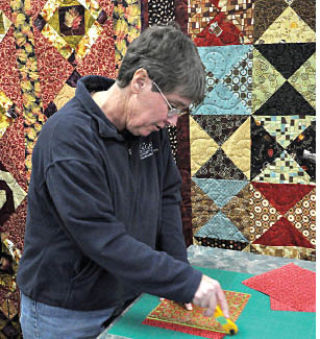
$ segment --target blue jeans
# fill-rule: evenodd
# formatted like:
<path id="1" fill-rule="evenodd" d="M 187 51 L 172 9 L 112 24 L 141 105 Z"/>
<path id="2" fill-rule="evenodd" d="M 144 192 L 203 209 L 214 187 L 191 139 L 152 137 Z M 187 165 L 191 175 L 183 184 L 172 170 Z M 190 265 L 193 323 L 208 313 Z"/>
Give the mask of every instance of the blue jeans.
<path id="1" fill-rule="evenodd" d="M 111 316 L 115 309 L 116 308 L 111 308 L 93 311 L 76 311 L 49 305 L 35 301 L 21 293 L 21 310 L 20 321 L 24 339 L 62 339 L 85 338 L 95 338 L 104 330 L 103 323 Z"/>

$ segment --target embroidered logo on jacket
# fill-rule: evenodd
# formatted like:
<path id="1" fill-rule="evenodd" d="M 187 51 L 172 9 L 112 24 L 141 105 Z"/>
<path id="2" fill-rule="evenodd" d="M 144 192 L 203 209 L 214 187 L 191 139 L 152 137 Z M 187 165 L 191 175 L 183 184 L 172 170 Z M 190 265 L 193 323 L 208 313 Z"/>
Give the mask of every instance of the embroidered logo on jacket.
<path id="1" fill-rule="evenodd" d="M 152 141 L 148 142 L 143 142 L 139 144 L 139 151 L 140 159 L 142 160 L 147 158 L 153 155 L 154 153 L 154 151 Z"/>

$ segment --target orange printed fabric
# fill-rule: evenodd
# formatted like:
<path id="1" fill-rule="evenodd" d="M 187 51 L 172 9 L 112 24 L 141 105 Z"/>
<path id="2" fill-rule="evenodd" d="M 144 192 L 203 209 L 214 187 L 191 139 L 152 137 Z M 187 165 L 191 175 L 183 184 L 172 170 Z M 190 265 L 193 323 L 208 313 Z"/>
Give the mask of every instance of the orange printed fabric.
<path id="1" fill-rule="evenodd" d="M 226 334 L 219 322 L 213 317 L 207 317 L 203 315 L 204 309 L 198 306 L 193 305 L 193 310 L 191 311 L 186 310 L 183 305 L 178 304 L 172 301 L 165 299 L 151 312 L 143 322 L 143 324 L 154 326 L 199 336 L 217 339 L 223 338 Z M 250 294 L 231 291 L 224 291 L 229 305 L 230 319 L 234 322 L 238 319 L 250 297 Z"/>

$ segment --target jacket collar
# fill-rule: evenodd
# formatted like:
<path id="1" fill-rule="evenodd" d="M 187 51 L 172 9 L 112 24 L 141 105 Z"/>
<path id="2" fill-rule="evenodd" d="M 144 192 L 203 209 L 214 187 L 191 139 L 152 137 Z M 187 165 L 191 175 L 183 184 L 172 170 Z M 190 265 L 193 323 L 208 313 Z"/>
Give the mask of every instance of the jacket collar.
<path id="1" fill-rule="evenodd" d="M 75 97 L 79 100 L 86 110 L 88 114 L 92 116 L 97 122 L 99 135 L 104 138 L 112 138 L 120 141 L 124 141 L 124 137 L 116 128 L 105 115 L 100 108 L 95 102 L 92 98 L 90 93 L 94 91 L 102 91 L 107 90 L 113 85 L 115 81 L 111 79 L 105 77 L 94 75 L 89 75 L 81 78 L 77 83 L 77 87 Z"/>

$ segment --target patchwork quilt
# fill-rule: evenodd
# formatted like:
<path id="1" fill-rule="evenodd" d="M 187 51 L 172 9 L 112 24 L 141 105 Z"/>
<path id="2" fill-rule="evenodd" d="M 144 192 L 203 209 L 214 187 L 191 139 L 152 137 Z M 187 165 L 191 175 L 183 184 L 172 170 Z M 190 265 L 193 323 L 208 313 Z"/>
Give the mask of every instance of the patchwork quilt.
<path id="1" fill-rule="evenodd" d="M 20 337 L 20 331 L 18 323 L 19 297 L 15 281 L 18 263 L 22 252 L 27 203 L 28 184 L 32 168 L 31 155 L 40 130 L 47 119 L 73 97 L 78 79 L 86 74 L 97 74 L 115 78 L 128 44 L 146 27 L 175 21 L 194 41 L 205 68 L 207 82 L 206 97 L 202 104 L 190 109 L 190 116 L 180 117 L 177 128 L 169 128 L 172 151 L 182 176 L 182 213 L 186 245 L 196 244 L 277 256 L 314 260 L 316 243 L 315 208 L 316 187 L 315 182 L 315 132 L 316 128 L 315 109 L 315 0 L 168 0 L 164 1 L 144 0 L 0 0 L 0 285 L 0 337 Z"/>

